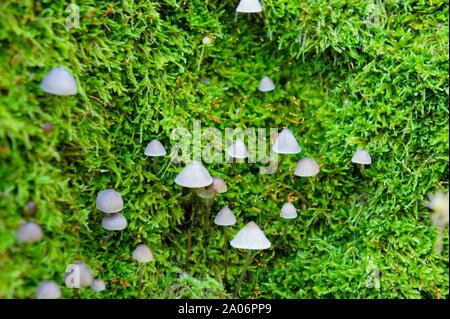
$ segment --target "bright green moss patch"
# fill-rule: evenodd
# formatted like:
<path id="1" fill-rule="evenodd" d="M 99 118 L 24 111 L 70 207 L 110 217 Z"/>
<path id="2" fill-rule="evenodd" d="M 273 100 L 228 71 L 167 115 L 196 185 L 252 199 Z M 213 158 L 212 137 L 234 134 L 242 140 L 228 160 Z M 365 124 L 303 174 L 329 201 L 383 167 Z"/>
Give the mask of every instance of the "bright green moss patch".
<path id="1" fill-rule="evenodd" d="M 220 176 L 228 182 L 228 192 L 218 195 L 212 208 L 210 221 L 225 203 L 230 206 L 239 221 L 230 231 L 231 237 L 249 221 L 256 221 L 272 243 L 272 248 L 256 253 L 240 291 L 243 298 L 449 298 L 448 227 L 445 232 L 443 253 L 434 252 L 437 232 L 424 205 L 426 194 L 440 187 L 448 192 L 449 170 L 448 74 L 449 64 L 448 1 L 384 1 L 383 7 L 371 1 L 263 1 L 264 14 L 234 15 L 238 1 L 79 1 L 80 25 L 68 30 L 64 24 L 71 11 L 65 11 L 66 1 L 5 0 L 0 3 L 0 298 L 31 298 L 40 281 L 52 279 L 60 283 L 64 299 L 72 296 L 61 280 L 68 264 L 81 260 L 108 286 L 101 294 L 84 288 L 80 293 L 83 298 L 135 298 L 137 290 L 138 265 L 130 259 L 133 250 L 141 240 L 152 249 L 155 259 L 144 268 L 143 296 L 154 298 L 230 298 L 244 264 L 245 252 L 230 247 L 229 284 L 222 286 L 224 241 L 223 229 L 213 225 L 207 237 L 201 217 L 196 220 L 192 229 L 193 248 L 189 270 L 184 273 L 187 233 L 183 203 L 189 195 L 173 182 L 184 164 L 171 163 L 168 156 L 159 160 L 160 173 L 151 174 L 151 161 L 144 154 L 145 144 L 157 137 L 169 151 L 176 141 L 169 139 L 174 128 L 185 127 L 192 130 L 193 120 L 200 120 L 203 128 L 280 128 L 288 126 L 297 138 L 303 152 L 285 157 L 282 173 L 276 177 L 258 174 L 259 164 L 238 164 L 239 177 L 230 176 L 229 164 L 205 164 L 211 176 Z M 101 213 L 94 208 L 97 194 L 108 187 L 120 191 L 124 200 L 128 229 L 115 233 L 107 243 L 101 242 L 106 233 L 101 227 Z M 48 70 L 59 65 L 65 66 L 77 79 L 79 94 L 71 97 L 47 96 L 38 86 Z M 18 248 L 15 234 L 21 222 L 32 219 L 44 229 L 44 240 Z M 294 164 L 305 155 L 318 159 L 322 171 L 311 181 L 293 176 Z M 289 198 L 298 209 L 298 218 L 289 222 L 288 255 L 283 254 L 282 235 L 285 224 L 278 212 Z M 349 162 L 356 148 L 367 147 L 373 159 L 363 180 L 357 166 Z M 368 288 L 366 268 L 376 265 L 381 271 L 380 287 Z M 259 93 L 258 81 L 266 74 L 276 83 L 275 92 Z M 39 206 L 33 218 L 24 216 L 25 204 L 32 198 Z M 53 133 L 43 133 L 43 122 L 53 123 Z M 207 34 L 213 42 L 205 49 L 201 39 Z M 202 212 L 204 202 L 198 197 L 195 208 Z"/>

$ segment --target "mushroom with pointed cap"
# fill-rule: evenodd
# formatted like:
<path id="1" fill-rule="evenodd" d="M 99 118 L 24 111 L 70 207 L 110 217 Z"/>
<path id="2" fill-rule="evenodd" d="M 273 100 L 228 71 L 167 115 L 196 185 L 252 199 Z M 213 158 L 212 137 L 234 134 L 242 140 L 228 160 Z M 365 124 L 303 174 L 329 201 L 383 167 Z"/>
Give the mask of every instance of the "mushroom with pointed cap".
<path id="1" fill-rule="evenodd" d="M 80 297 L 78 290 L 83 287 L 87 287 L 91 285 L 93 281 L 93 274 L 91 270 L 87 267 L 85 263 L 81 262 L 77 262 L 69 266 L 64 276 L 64 281 L 65 285 L 69 288 L 74 288 L 74 298 Z"/>
<path id="2" fill-rule="evenodd" d="M 90 287 L 93 291 L 98 292 L 104 291 L 106 288 L 104 281 L 101 279 L 94 279 L 91 284 Z"/>
<path id="3" fill-rule="evenodd" d="M 21 244 L 30 243 L 36 242 L 41 240 L 43 236 L 43 234 L 42 230 L 40 226 L 34 222 L 27 222 L 20 226 L 16 234 L 16 238 L 20 241 Z"/>
<path id="4" fill-rule="evenodd" d="M 295 168 L 295 174 L 296 176 L 305 177 L 310 177 L 315 175 L 319 173 L 320 169 L 319 170 L 319 166 L 315 160 L 307 156 L 305 156 L 298 162 Z"/>
<path id="5" fill-rule="evenodd" d="M 123 201 L 121 197 L 121 194 L 113 189 L 107 189 L 101 192 L 100 192 L 96 199 L 96 208 L 103 212 L 108 214 L 115 213 L 116 213 L 122 210 L 124 206 Z"/>
<path id="6" fill-rule="evenodd" d="M 227 191 L 227 186 L 225 182 L 222 178 L 215 176 L 213 180 L 212 184 L 204 188 L 200 188 L 197 192 L 197 196 L 208 199 L 206 204 L 204 213 L 205 219 L 206 232 L 209 233 L 209 215 L 210 209 L 214 202 L 215 198 L 218 193 L 223 193 Z"/>
<path id="7" fill-rule="evenodd" d="M 272 149 L 275 153 L 282 154 L 280 161 L 278 165 L 281 171 L 281 165 L 283 162 L 285 154 L 296 154 L 300 152 L 301 148 L 292 132 L 288 128 L 284 128 L 280 133 L 275 140 L 274 144 L 272 145 Z"/>
<path id="8" fill-rule="evenodd" d="M 148 246 L 144 244 L 139 244 L 134 251 L 132 255 L 132 259 L 136 260 L 139 264 L 139 274 L 138 291 L 137 298 L 140 298 L 143 273 L 143 264 L 149 262 L 153 261 L 153 256 L 152 252 Z"/>
<path id="9" fill-rule="evenodd" d="M 66 68 L 59 66 L 49 71 L 41 82 L 40 86 L 43 91 L 55 95 L 60 95 L 64 96 L 75 95 L 77 92 L 77 85 L 75 80 L 73 76 L 68 72 Z"/>
<path id="10" fill-rule="evenodd" d="M 265 76 L 260 80 L 259 85 L 259 87 L 258 87 L 261 92 L 266 92 L 273 91 L 275 88 L 274 82 L 267 76 Z"/>
<path id="11" fill-rule="evenodd" d="M 238 138 L 237 140 L 230 145 L 227 151 L 228 155 L 232 158 L 233 162 L 233 168 L 236 173 L 236 160 L 239 159 L 244 159 L 248 157 L 249 155 L 248 151 L 245 144 L 242 140 Z"/>
<path id="12" fill-rule="evenodd" d="M 224 266 L 224 282 L 227 282 L 227 277 L 228 255 L 228 237 L 227 226 L 231 226 L 235 224 L 236 222 L 236 217 L 228 206 L 224 206 L 219 212 L 215 218 L 214 221 L 215 224 L 220 226 L 224 226 L 225 241 Z"/>
<path id="13" fill-rule="evenodd" d="M 236 8 L 236 12 L 243 13 L 255 13 L 262 12 L 262 7 L 259 1 L 260 0 L 241 0 Z"/>
<path id="14" fill-rule="evenodd" d="M 192 188 L 191 198 L 187 201 L 192 203 L 192 212 L 193 210 L 195 194 L 195 188 L 200 188 L 205 187 L 211 184 L 213 180 L 206 168 L 201 165 L 198 161 L 194 160 L 185 167 L 178 175 L 175 179 L 175 183 L 183 187 Z M 187 248 L 185 268 L 187 269 L 190 255 L 191 237 L 191 232 L 190 227 L 188 227 L 187 242 Z M 193 218 L 193 212 L 188 222 L 191 223 Z"/>
<path id="15" fill-rule="evenodd" d="M 281 217 L 285 219 L 286 219 L 284 232 L 283 235 L 283 247 L 286 254 L 287 252 L 287 239 L 288 221 L 289 219 L 293 219 L 297 217 L 297 210 L 295 206 L 291 203 L 290 202 L 286 202 L 281 209 Z"/>
<path id="16" fill-rule="evenodd" d="M 364 178 L 365 176 L 364 170 L 365 171 L 364 165 L 370 165 L 372 162 L 370 154 L 366 149 L 362 148 L 363 149 L 358 149 L 353 156 L 351 160 L 353 163 L 360 164 L 361 166 L 361 173 Z"/>
<path id="17" fill-rule="evenodd" d="M 250 261 L 251 253 L 252 250 L 257 250 L 266 249 L 270 248 L 271 244 L 257 224 L 253 222 L 250 222 L 240 230 L 230 242 L 231 246 L 241 249 L 247 249 L 248 251 L 245 264 L 238 283 L 235 291 L 233 297 L 237 296 L 239 292 L 240 286 L 245 275 L 246 270 Z"/>
<path id="18" fill-rule="evenodd" d="M 166 151 L 164 147 L 158 140 L 154 139 L 146 146 L 146 148 L 144 154 L 147 156 L 153 157 L 153 172 L 156 172 L 157 168 L 157 157 L 164 156 L 165 156 L 167 152 Z"/>
<path id="19" fill-rule="evenodd" d="M 61 290 L 56 282 L 52 280 L 47 280 L 49 281 L 44 281 L 40 283 L 38 287 L 36 288 L 35 293 L 36 299 L 56 299 L 60 298 L 61 294 Z"/>

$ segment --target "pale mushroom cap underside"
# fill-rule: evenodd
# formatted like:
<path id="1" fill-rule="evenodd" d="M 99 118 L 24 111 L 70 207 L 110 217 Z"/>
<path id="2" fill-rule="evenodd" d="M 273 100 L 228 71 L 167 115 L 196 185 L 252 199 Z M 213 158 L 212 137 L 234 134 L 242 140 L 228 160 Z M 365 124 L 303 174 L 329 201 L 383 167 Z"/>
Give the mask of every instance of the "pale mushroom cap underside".
<path id="1" fill-rule="evenodd" d="M 244 142 L 241 139 L 237 139 L 235 142 L 230 145 L 227 152 L 229 156 L 233 158 L 242 159 L 247 158 L 249 154 Z"/>
<path id="2" fill-rule="evenodd" d="M 124 206 L 123 201 L 121 197 L 121 194 L 113 189 L 107 189 L 101 192 L 100 192 L 96 199 L 96 208 L 105 213 L 109 214 L 118 212 L 122 210 Z"/>
<path id="3" fill-rule="evenodd" d="M 16 238 L 22 243 L 29 243 L 36 242 L 42 239 L 43 235 L 43 233 L 41 227 L 37 224 L 33 222 L 27 222 L 20 226 L 16 234 Z"/>
<path id="4" fill-rule="evenodd" d="M 355 153 L 352 158 L 352 162 L 354 163 L 366 165 L 370 165 L 372 162 L 370 154 L 367 150 L 363 148 L 364 149 L 358 149 Z"/>
<path id="5" fill-rule="evenodd" d="M 313 159 L 306 156 L 305 156 L 298 162 L 295 168 L 295 175 L 302 177 L 308 177 L 316 175 L 320 171 L 319 166 L 317 162 Z"/>
<path id="6" fill-rule="evenodd" d="M 270 248 L 271 244 L 264 234 L 262 230 L 258 227 L 256 223 L 250 222 L 242 228 L 230 242 L 231 245 L 236 248 L 257 250 Z"/>
<path id="7" fill-rule="evenodd" d="M 297 210 L 293 204 L 289 202 L 288 202 L 284 204 L 281 210 L 281 216 L 286 219 L 292 219 L 297 217 Z"/>
<path id="8" fill-rule="evenodd" d="M 259 90 L 263 92 L 266 92 L 274 90 L 275 88 L 274 82 L 267 76 L 265 76 L 260 80 L 259 85 Z"/>
<path id="9" fill-rule="evenodd" d="M 60 298 L 61 294 L 60 288 L 56 282 L 52 280 L 48 280 L 50 281 L 45 281 L 39 284 L 35 291 L 35 295 L 37 299 L 56 299 Z"/>
<path id="10" fill-rule="evenodd" d="M 104 217 L 102 220 L 102 227 L 107 230 L 112 231 L 116 231 L 125 229 L 127 226 L 127 221 L 125 217 L 122 214 L 118 213 L 114 213 Z"/>
<path id="11" fill-rule="evenodd" d="M 40 85 L 41 89 L 45 92 L 55 95 L 64 95 L 62 96 L 75 95 L 77 92 L 77 86 L 76 82 L 74 78 L 64 67 L 60 66 L 53 69 L 48 72 L 42 81 Z"/>
<path id="12" fill-rule="evenodd" d="M 106 288 L 104 281 L 100 279 L 97 279 L 93 280 L 90 286 L 90 287 L 93 291 L 100 292 L 105 290 Z"/>
<path id="13" fill-rule="evenodd" d="M 73 288 L 78 288 L 90 286 L 93 280 L 93 274 L 91 270 L 82 262 L 77 262 L 70 266 L 65 274 L 64 279 L 66 286 Z M 74 277 L 75 273 L 79 275 L 79 277 L 75 276 Z"/>
<path id="14" fill-rule="evenodd" d="M 159 156 L 165 156 L 167 153 L 165 148 L 164 147 L 158 140 L 154 139 L 147 145 L 144 153 L 146 156 L 150 156 L 154 157 Z"/>
<path id="15" fill-rule="evenodd" d="M 181 186 L 191 188 L 196 188 L 205 187 L 211 184 L 213 180 L 206 168 L 201 165 L 198 161 L 193 161 L 187 165 L 179 174 L 175 179 L 175 183 Z"/>
<path id="16" fill-rule="evenodd" d="M 276 139 L 272 147 L 272 150 L 277 153 L 282 154 L 296 154 L 300 152 L 301 148 L 292 132 L 287 128 L 286 128 L 281 131 L 281 132 Z"/>
<path id="17" fill-rule="evenodd" d="M 196 189 L 196 192 L 199 197 L 208 199 L 213 198 L 216 193 L 211 185 L 210 185 L 206 187 L 203 187 Z"/>
<path id="18" fill-rule="evenodd" d="M 217 215 L 214 220 L 214 223 L 220 226 L 230 226 L 235 224 L 236 222 L 236 217 L 228 206 L 226 206 L 221 209 Z"/>
<path id="19" fill-rule="evenodd" d="M 259 0 L 241 0 L 238 5 L 236 9 L 237 12 L 246 13 L 255 13 L 263 11 L 260 3 Z"/>
<path id="20" fill-rule="evenodd" d="M 132 259 L 137 261 L 140 263 L 144 263 L 149 262 L 153 260 L 153 255 L 150 249 L 147 245 L 143 244 L 139 244 L 133 252 L 132 257 Z"/>

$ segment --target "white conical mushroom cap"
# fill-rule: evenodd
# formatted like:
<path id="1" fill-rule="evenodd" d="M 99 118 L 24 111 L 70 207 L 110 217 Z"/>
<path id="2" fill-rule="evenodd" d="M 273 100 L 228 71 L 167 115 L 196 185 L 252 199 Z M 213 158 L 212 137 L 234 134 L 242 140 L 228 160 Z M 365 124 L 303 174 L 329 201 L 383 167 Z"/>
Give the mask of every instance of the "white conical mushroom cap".
<path id="1" fill-rule="evenodd" d="M 292 219 L 297 217 L 297 210 L 293 204 L 289 202 L 286 202 L 283 206 L 281 210 L 281 216 L 286 219 Z"/>
<path id="2" fill-rule="evenodd" d="M 319 171 L 319 166 L 315 160 L 309 157 L 305 156 L 298 162 L 295 168 L 295 175 L 302 177 L 308 177 L 316 175 Z"/>
<path id="3" fill-rule="evenodd" d="M 46 92 L 55 95 L 65 95 L 63 96 L 71 95 L 75 95 L 77 92 L 77 86 L 76 82 L 74 78 L 64 67 L 60 66 L 53 69 L 48 72 L 42 81 L 40 85 L 41 89 Z"/>
<path id="4" fill-rule="evenodd" d="M 126 228 L 127 226 L 127 221 L 125 217 L 122 214 L 118 213 L 114 213 L 104 217 L 102 220 L 102 227 L 107 230 L 114 231 L 122 230 Z"/>
<path id="5" fill-rule="evenodd" d="M 147 245 L 143 244 L 139 244 L 134 251 L 132 255 L 132 258 L 140 263 L 144 263 L 149 262 L 153 260 L 153 255 L 150 249 Z"/>
<path id="6" fill-rule="evenodd" d="M 205 187 L 209 185 L 213 182 L 212 178 L 208 172 L 205 167 L 202 166 L 199 162 L 194 160 L 185 167 L 179 174 L 175 179 L 175 183 L 181 186 L 191 188 L 196 188 Z"/>
<path id="7" fill-rule="evenodd" d="M 242 228 L 230 242 L 233 247 L 243 249 L 252 249 L 257 250 L 270 248 L 271 244 L 264 234 L 262 230 L 258 227 L 256 223 L 250 222 Z"/>
<path id="8" fill-rule="evenodd" d="M 91 270 L 82 262 L 76 262 L 75 264 L 71 265 L 69 269 L 65 274 L 64 281 L 67 287 L 74 288 L 78 288 L 90 286 L 93 280 L 93 275 Z M 76 273 L 80 276 L 77 278 L 73 276 L 74 272 L 76 268 Z"/>
<path id="9" fill-rule="evenodd" d="M 206 36 L 202 39 L 202 43 L 208 45 L 209 43 L 210 45 L 212 41 L 210 37 Z"/>
<path id="10" fill-rule="evenodd" d="M 52 280 L 48 280 L 50 281 L 45 281 L 39 284 L 35 291 L 35 295 L 37 299 L 56 299 L 60 298 L 61 294 L 60 288 L 56 282 Z"/>
<path id="11" fill-rule="evenodd" d="M 249 154 L 244 142 L 240 139 L 237 139 L 234 143 L 229 146 L 228 151 L 228 155 L 231 157 L 239 159 L 247 158 Z"/>
<path id="12" fill-rule="evenodd" d="M 154 139 L 147 145 L 144 154 L 147 156 L 164 156 L 166 155 L 166 151 L 164 147 L 158 140 Z"/>
<path id="13" fill-rule="evenodd" d="M 99 193 L 96 200 L 96 208 L 105 213 L 115 213 L 121 211 L 123 208 L 123 201 L 119 192 L 118 192 L 113 189 L 107 189 Z"/>
<path id="14" fill-rule="evenodd" d="M 352 158 L 352 162 L 359 164 L 370 165 L 372 162 L 371 157 L 369 153 L 366 149 L 363 148 L 356 151 Z"/>
<path id="15" fill-rule="evenodd" d="M 264 76 L 261 80 L 259 84 L 259 90 L 263 92 L 266 92 L 274 90 L 275 88 L 274 82 L 267 76 Z"/>
<path id="16" fill-rule="evenodd" d="M 259 0 L 241 0 L 238 5 L 236 9 L 237 12 L 246 13 L 255 13 L 263 11 L 260 3 Z"/>
<path id="17" fill-rule="evenodd" d="M 235 224 L 236 222 L 236 217 L 228 206 L 226 206 L 221 209 L 217 215 L 214 220 L 214 223 L 221 226 L 230 226 Z"/>
<path id="18" fill-rule="evenodd" d="M 96 279 L 92 281 L 90 288 L 95 291 L 98 292 L 104 291 L 106 288 L 104 281 L 100 279 Z"/>
<path id="19" fill-rule="evenodd" d="M 284 154 L 296 154 L 300 152 L 301 148 L 292 132 L 287 128 L 284 128 L 277 137 L 272 147 L 272 150 L 277 153 Z"/>
<path id="20" fill-rule="evenodd" d="M 16 238 L 22 243 L 29 243 L 36 242 L 42 239 L 43 235 L 43 234 L 42 230 L 40 226 L 33 222 L 27 222 L 20 226 L 16 234 Z"/>

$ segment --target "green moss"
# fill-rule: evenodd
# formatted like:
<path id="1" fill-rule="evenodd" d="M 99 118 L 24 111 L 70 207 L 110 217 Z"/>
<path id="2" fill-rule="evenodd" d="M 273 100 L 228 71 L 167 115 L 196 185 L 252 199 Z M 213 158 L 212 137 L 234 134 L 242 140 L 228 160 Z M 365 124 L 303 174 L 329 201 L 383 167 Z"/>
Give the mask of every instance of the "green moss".
<path id="1" fill-rule="evenodd" d="M 437 229 L 431 225 L 427 208 L 423 204 L 427 193 L 442 187 L 448 191 L 449 170 L 448 73 L 448 1 L 384 1 L 383 7 L 373 6 L 373 1 L 264 1 L 264 14 L 234 16 L 237 1 L 79 1 L 80 26 L 66 29 L 66 1 L 5 0 L 0 3 L 0 298 L 30 298 L 39 282 L 52 278 L 60 284 L 67 265 L 82 259 L 107 285 L 107 292 L 96 294 L 87 289 L 81 290 L 81 297 L 134 298 L 137 290 L 137 265 L 130 260 L 132 251 L 141 239 L 154 251 L 155 262 L 145 267 L 143 293 L 147 297 L 230 297 L 244 263 L 244 253 L 230 248 L 229 286 L 222 286 L 224 236 L 221 228 L 213 227 L 208 237 L 200 219 L 193 226 L 193 250 L 188 274 L 183 271 L 187 235 L 182 204 L 186 196 L 173 180 L 184 165 L 177 165 L 164 158 L 159 174 L 151 174 L 151 162 L 143 154 L 146 143 L 157 137 L 170 151 L 170 134 L 176 127 L 192 128 L 193 120 L 201 120 L 203 128 L 290 127 L 303 149 L 299 155 L 285 157 L 283 172 L 276 177 L 258 175 L 258 164 L 239 165 L 240 179 L 228 175 L 228 164 L 208 164 L 209 173 L 225 178 L 230 185 L 227 193 L 219 195 L 211 211 L 214 215 L 226 202 L 238 217 L 238 223 L 230 230 L 232 236 L 250 220 L 256 221 L 272 243 L 271 249 L 257 253 L 248 270 L 248 279 L 241 287 L 241 298 L 449 298 L 448 227 L 444 235 L 444 252 L 434 253 Z M 129 227 L 102 244 L 101 213 L 95 209 L 95 197 L 104 188 L 116 188 L 123 196 Z M 65 65 L 77 79 L 79 94 L 72 97 L 46 96 L 38 86 L 45 73 L 57 65 Z M 34 199 L 39 207 L 33 219 L 43 227 L 46 237 L 39 243 L 18 247 L 14 236 L 19 224 L 27 219 L 23 213 L 28 199 Z M 299 217 L 289 225 L 288 256 L 283 255 L 281 234 L 285 226 L 277 213 L 289 197 L 299 209 Z M 316 158 L 323 167 L 312 183 L 293 176 L 294 164 L 304 155 Z M 367 147 L 374 163 L 366 169 L 365 181 L 350 160 L 357 147 Z M 366 288 L 366 267 L 375 264 L 381 271 L 381 288 Z M 278 88 L 266 95 L 256 89 L 263 75 L 270 75 Z M 54 125 L 54 132 L 45 135 L 41 127 L 46 120 Z M 203 53 L 202 39 L 207 34 L 214 40 Z M 71 290 L 62 287 L 63 297 L 71 297 Z M 200 211 L 204 205 L 199 198 L 195 208 Z M 211 84 L 200 83 L 200 78 L 207 78 Z"/>

